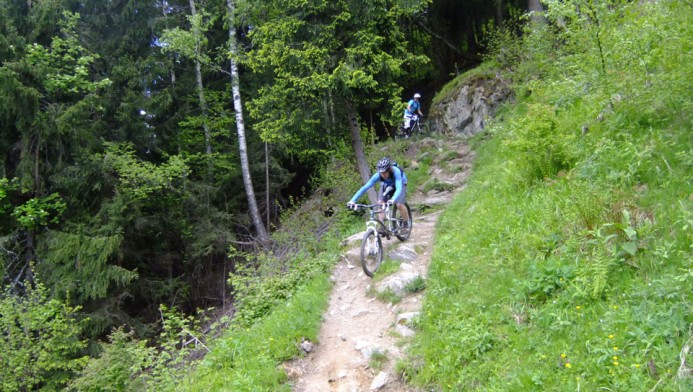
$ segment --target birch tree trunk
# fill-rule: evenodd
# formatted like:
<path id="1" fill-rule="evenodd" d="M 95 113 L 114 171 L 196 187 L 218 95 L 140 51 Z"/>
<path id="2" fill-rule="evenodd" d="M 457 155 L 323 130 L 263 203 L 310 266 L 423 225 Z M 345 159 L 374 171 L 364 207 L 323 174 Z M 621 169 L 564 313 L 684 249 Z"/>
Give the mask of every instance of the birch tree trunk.
<path id="1" fill-rule="evenodd" d="M 235 0 L 227 0 L 229 24 L 229 39 L 230 67 L 233 99 L 236 116 L 236 124 L 238 137 L 242 176 L 247 197 L 251 218 L 259 239 L 263 243 L 269 241 L 269 236 L 263 224 L 259 211 L 255 197 L 252 181 L 250 174 L 247 152 L 241 96 L 240 92 L 238 68 L 235 60 L 237 53 L 236 35 L 235 26 Z"/>
<path id="2" fill-rule="evenodd" d="M 270 219 L 271 219 L 270 200 L 270 188 L 269 165 L 269 153 L 268 142 L 265 142 L 265 162 L 266 198 L 266 210 L 267 228 L 269 229 L 271 224 Z"/>
<path id="3" fill-rule="evenodd" d="M 211 182 L 212 176 L 212 163 L 211 156 L 212 152 L 211 137 L 211 133 L 207 122 L 208 108 L 206 102 L 201 71 L 201 64 L 199 60 L 201 54 L 200 51 L 200 36 L 199 25 L 195 22 L 193 25 L 193 31 L 195 42 L 195 69 L 196 81 L 199 103 L 204 118 L 203 125 L 206 151 L 208 162 L 208 178 Z M 195 20 L 197 14 L 194 0 L 189 0 L 189 4 L 191 9 L 191 14 Z"/>
<path id="4" fill-rule="evenodd" d="M 357 119 L 357 113 L 350 101 L 346 101 L 345 106 L 347 110 L 348 120 L 352 142 L 352 146 L 354 150 L 357 162 L 357 168 L 364 184 L 370 179 L 371 175 L 364 151 L 363 142 L 360 135 L 360 130 Z M 367 193 L 371 204 L 373 204 L 377 202 L 375 191 L 372 187 Z"/>

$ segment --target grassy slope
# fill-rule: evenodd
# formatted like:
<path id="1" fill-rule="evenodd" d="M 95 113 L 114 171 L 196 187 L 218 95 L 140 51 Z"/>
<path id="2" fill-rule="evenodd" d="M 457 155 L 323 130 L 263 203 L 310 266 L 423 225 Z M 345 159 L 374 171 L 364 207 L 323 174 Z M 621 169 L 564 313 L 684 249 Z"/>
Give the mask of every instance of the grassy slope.
<path id="1" fill-rule="evenodd" d="M 618 9 L 618 14 L 601 9 L 599 35 L 607 66 L 602 68 L 595 40 L 597 28 L 586 23 L 569 25 L 569 34 L 561 35 L 562 52 L 549 45 L 556 36 L 538 35 L 517 46 L 518 57 L 503 61 L 512 62 L 518 100 L 485 135 L 488 141 L 476 143 L 479 154 L 468 189 L 453 202 L 440 221 L 424 309 L 411 360 L 401 368 L 415 383 L 439 390 L 652 390 L 691 390 L 693 355 L 683 351 L 692 344 L 693 304 L 693 129 L 691 119 L 693 79 L 691 7 L 680 1 L 662 1 L 650 8 L 631 6 Z"/>

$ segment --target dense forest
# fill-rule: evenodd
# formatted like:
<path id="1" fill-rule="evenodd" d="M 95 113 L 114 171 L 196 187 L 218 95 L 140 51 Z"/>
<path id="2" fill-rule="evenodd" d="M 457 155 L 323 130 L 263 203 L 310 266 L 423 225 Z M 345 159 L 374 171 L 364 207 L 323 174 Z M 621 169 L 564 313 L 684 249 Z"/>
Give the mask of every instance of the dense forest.
<path id="1" fill-rule="evenodd" d="M 3 1 L 0 27 L 2 167 L 2 281 L 12 293 L 20 295 L 36 276 L 49 288 L 52 295 L 80 306 L 90 319 L 89 336 L 98 337 L 115 325 L 144 326 L 156 319 L 160 302 L 191 311 L 198 307 L 219 306 L 230 296 L 222 277 L 244 260 L 228 256 L 230 243 L 243 247 L 272 247 L 268 239 L 282 212 L 312 187 L 308 181 L 341 144 L 350 144 L 350 131 L 368 143 L 383 137 L 396 123 L 407 91 L 429 90 L 450 78 L 450 71 L 477 64 L 483 29 L 520 10 L 513 3 L 400 1 L 305 2 L 297 1 L 107 1 Z M 465 25 L 458 24 L 457 15 L 464 15 Z"/>
<path id="2" fill-rule="evenodd" d="M 488 175 L 523 196 L 514 201 L 521 206 L 539 184 L 559 182 L 569 173 L 622 184 L 624 189 L 643 191 L 643 184 L 690 165 L 690 134 L 671 132 L 672 138 L 617 151 L 614 143 L 631 138 L 607 127 L 654 129 L 670 123 L 683 128 L 690 125 L 690 70 L 678 68 L 690 58 L 690 33 L 685 27 L 691 8 L 687 1 L 565 0 L 528 1 L 498 0 L 230 0 L 146 1 L 0 0 L 0 150 L 3 154 L 0 184 L 0 359 L 1 390 L 173 390 L 208 349 L 208 340 L 225 330 L 247 331 L 279 304 L 296 299 L 302 285 L 325 291 L 325 279 L 318 279 L 334 262 L 334 254 L 325 256 L 354 222 L 330 209 L 337 203 L 317 205 L 318 216 L 306 214 L 301 202 L 317 194 L 341 204 L 347 193 L 370 174 L 373 146 L 387 140 L 400 121 L 404 103 L 414 92 L 422 93 L 425 111 L 448 82 L 481 65 L 512 81 L 519 100 L 528 102 L 512 115 L 508 132 L 494 126 L 485 137 L 504 135 L 498 154 L 518 158 L 517 162 L 490 161 L 488 167 L 501 167 L 503 175 Z M 564 281 L 575 280 L 583 298 L 602 299 L 617 266 L 625 265 L 633 276 L 653 266 L 635 266 L 647 244 L 635 237 L 652 233 L 646 211 L 611 197 L 612 188 L 591 188 L 586 179 L 571 219 L 586 224 L 581 238 L 558 229 L 526 234 L 538 252 L 520 257 L 541 259 L 513 305 L 520 318 L 563 293 L 571 293 Z M 488 337 L 489 328 L 451 322 L 450 305 L 431 302 L 429 310 L 476 341 L 475 351 L 456 358 L 437 358 L 449 342 L 435 334 L 442 322 L 421 321 L 434 343 L 420 344 L 416 353 L 439 368 L 406 367 L 402 373 L 424 385 L 470 387 L 462 380 L 500 372 L 486 367 L 474 376 L 457 370 L 480 359 L 507 341 Z M 276 373 L 276 360 L 291 357 L 288 349 L 234 357 L 259 336 L 248 336 L 232 343 L 220 343 L 234 353 L 221 358 L 218 350 L 200 365 L 195 379 L 205 380 L 222 369 L 238 373 L 234 390 L 248 390 L 260 380 L 270 385 L 256 390 L 274 390 L 284 381 Z M 681 243 L 657 243 L 660 258 L 688 257 L 690 206 L 681 202 L 682 217 L 670 220 L 673 226 L 687 225 L 674 235 Z M 598 260 L 581 271 L 558 266 L 559 252 L 588 252 Z M 624 100 L 645 117 L 614 114 L 614 123 L 579 123 L 578 111 L 605 118 Z M 691 311 L 676 307 L 676 325 L 666 324 L 661 340 L 681 343 Z M 660 295 L 670 299 L 690 288 L 690 265 L 680 261 L 671 268 L 680 291 Z M 660 144 L 683 146 L 654 170 L 644 164 Z M 305 323 L 283 321 L 295 336 L 318 321 L 320 306 L 307 306 Z M 474 247 L 501 256 L 504 247 L 484 247 L 500 230 L 471 225 L 487 237 Z M 561 377 L 522 375 L 523 388 L 538 388 Z M 439 262 L 458 276 L 447 276 L 440 266 L 431 275 L 451 284 L 468 271 Z M 589 137 L 603 133 L 593 144 L 578 142 L 565 130 L 576 128 Z M 187 388 L 224 390 L 230 384 L 216 379 Z M 636 377 L 611 386 L 660 385 L 655 376 L 645 382 Z M 496 200 L 485 178 L 475 191 L 486 200 Z M 654 90 L 662 101 L 651 103 L 643 90 Z M 252 378 L 249 367 L 270 369 Z M 671 190 L 691 187 L 671 179 Z M 432 283 L 431 291 L 445 293 L 447 289 Z M 664 92 L 685 96 L 681 104 Z M 607 349 L 599 363 L 609 362 Z M 636 156 L 639 164 L 623 163 Z"/>
<path id="3" fill-rule="evenodd" d="M 160 304 L 191 314 L 202 307 L 232 308 L 240 293 L 225 282 L 230 273 L 256 263 L 255 252 L 284 249 L 273 233 L 281 224 L 280 216 L 313 189 L 313 179 L 338 151 L 352 151 L 362 177 L 369 171 L 362 149 L 387 136 L 399 120 L 403 101 L 418 90 L 429 99 L 433 91 L 457 73 L 478 64 L 485 31 L 524 11 L 526 4 L 520 1 L 292 1 L 217 0 L 195 1 L 23 1 L 0 1 L 0 150 L 3 154 L 0 184 L 0 268 L 4 297 L 22 302 L 41 291 L 45 298 L 74 308 L 81 326 L 69 337 L 94 343 L 106 337 L 114 327 L 125 326 L 144 339 L 160 331 Z M 42 374 L 25 385 L 42 385 Z"/>

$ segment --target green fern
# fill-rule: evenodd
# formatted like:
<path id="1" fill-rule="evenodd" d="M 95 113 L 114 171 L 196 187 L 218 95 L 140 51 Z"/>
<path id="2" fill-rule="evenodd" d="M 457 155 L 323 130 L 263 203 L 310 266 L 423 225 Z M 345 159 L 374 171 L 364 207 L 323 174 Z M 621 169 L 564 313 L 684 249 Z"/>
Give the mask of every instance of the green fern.
<path id="1" fill-rule="evenodd" d="M 593 298 L 599 298 L 606 288 L 609 275 L 611 271 L 611 260 L 605 255 L 603 251 L 598 251 L 593 254 L 593 258 L 590 265 L 592 283 L 591 292 Z"/>
<path id="2" fill-rule="evenodd" d="M 608 285 L 610 275 L 615 264 L 614 259 L 603 250 L 599 248 L 594 248 L 590 256 L 584 259 L 577 272 L 578 277 L 577 280 L 582 286 L 579 291 L 584 295 L 588 296 L 593 299 L 598 299 L 603 295 Z"/>

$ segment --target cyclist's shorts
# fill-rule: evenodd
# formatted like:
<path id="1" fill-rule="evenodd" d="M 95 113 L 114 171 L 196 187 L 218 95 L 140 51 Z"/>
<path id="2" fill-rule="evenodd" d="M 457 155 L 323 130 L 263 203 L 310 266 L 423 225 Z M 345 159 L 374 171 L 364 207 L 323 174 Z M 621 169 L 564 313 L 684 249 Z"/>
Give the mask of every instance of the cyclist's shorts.
<path id="1" fill-rule="evenodd" d="M 404 118 L 404 128 L 408 128 L 411 126 L 411 122 L 414 116 L 415 115 L 409 115 L 405 114 L 403 120 Z"/>
<path id="2" fill-rule="evenodd" d="M 403 187 L 402 191 L 400 195 L 397 200 L 393 201 L 398 204 L 403 204 L 406 202 L 407 184 L 404 184 Z M 378 198 L 379 201 L 384 200 L 386 201 L 391 197 L 387 196 L 382 195 L 385 191 L 386 186 L 381 186 L 380 189 L 379 193 Z M 392 194 L 396 193 L 396 190 L 391 193 Z"/>

